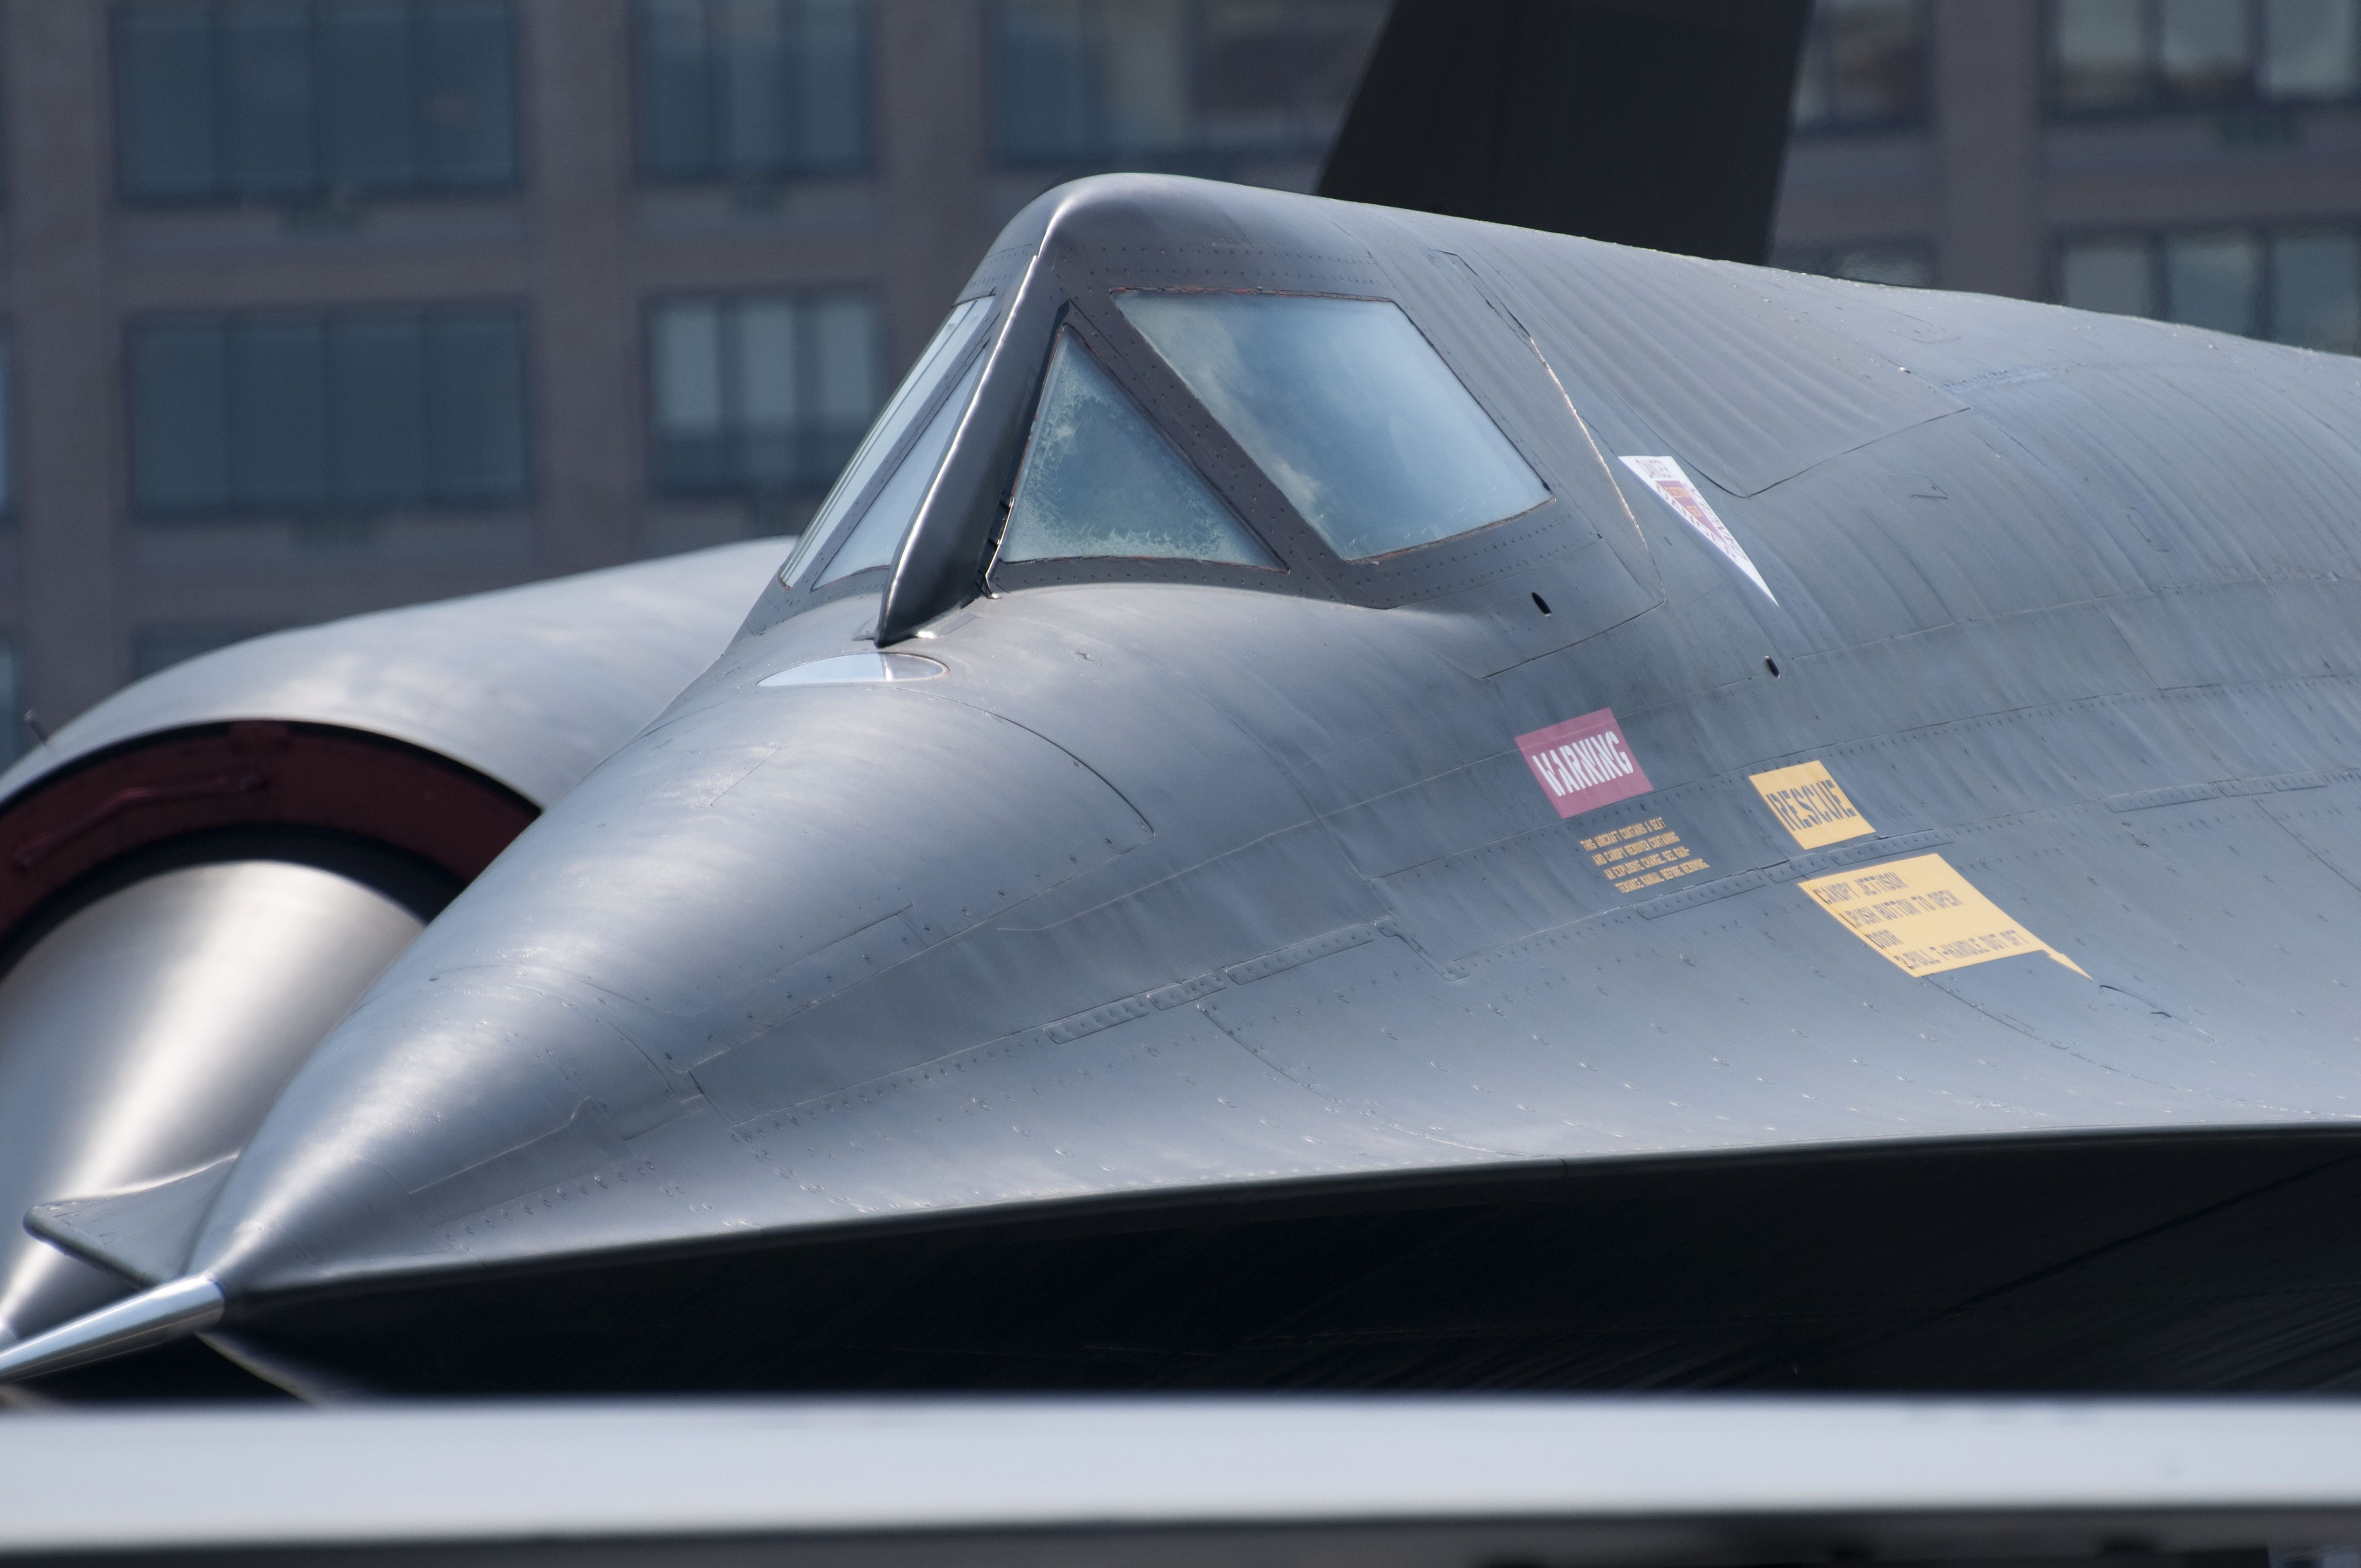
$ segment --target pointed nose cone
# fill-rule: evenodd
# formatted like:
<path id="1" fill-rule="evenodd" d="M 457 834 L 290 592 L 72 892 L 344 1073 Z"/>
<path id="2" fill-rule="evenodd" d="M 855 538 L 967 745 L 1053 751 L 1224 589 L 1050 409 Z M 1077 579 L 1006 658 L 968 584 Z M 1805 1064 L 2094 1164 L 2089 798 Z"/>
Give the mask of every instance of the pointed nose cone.
<path id="1" fill-rule="evenodd" d="M 742 1129 L 759 1118 L 1089 1003 L 1089 981 L 1007 965 L 985 947 L 949 940 L 1146 843 L 1150 827 L 1120 793 L 1069 751 L 994 711 L 972 673 L 917 660 L 881 681 L 849 664 L 775 685 L 766 677 L 848 650 L 833 633 L 818 648 L 771 636 L 725 660 L 664 721 L 624 749 L 544 817 L 443 915 L 326 1041 L 265 1121 L 210 1212 L 187 1261 L 239 1300 L 703 1240 L 841 1216 L 843 1205 L 776 1167 Z"/>

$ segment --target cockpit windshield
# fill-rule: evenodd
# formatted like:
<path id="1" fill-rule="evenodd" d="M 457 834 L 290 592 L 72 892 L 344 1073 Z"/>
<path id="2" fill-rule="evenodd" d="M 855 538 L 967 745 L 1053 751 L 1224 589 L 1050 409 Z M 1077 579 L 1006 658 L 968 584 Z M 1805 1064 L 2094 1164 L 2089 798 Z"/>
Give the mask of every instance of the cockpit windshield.
<path id="1" fill-rule="evenodd" d="M 1070 330 L 1059 334 L 997 557 L 1009 563 L 1087 557 L 1166 558 L 1272 568 L 1279 565 Z"/>
<path id="2" fill-rule="evenodd" d="M 856 513 L 870 492 L 882 466 L 897 455 L 913 423 L 928 412 L 945 381 L 965 368 L 993 315 L 994 299 L 985 295 L 956 305 L 901 384 L 807 529 L 781 575 L 782 583 L 792 584 L 806 579 L 848 519 Z"/>
<path id="3" fill-rule="evenodd" d="M 1389 302 L 1314 296 L 1197 291 L 1124 291 L 1115 299 L 1126 317 L 1336 553 L 1348 559 L 1367 559 L 1448 537 L 1530 510 L 1549 497 L 1540 479 L 1400 308 Z"/>

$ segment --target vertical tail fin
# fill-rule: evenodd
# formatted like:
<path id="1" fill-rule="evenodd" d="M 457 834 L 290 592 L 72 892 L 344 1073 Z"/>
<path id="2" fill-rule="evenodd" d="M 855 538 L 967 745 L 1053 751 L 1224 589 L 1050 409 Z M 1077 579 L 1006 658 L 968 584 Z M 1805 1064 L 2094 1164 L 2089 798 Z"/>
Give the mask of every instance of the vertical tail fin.
<path id="1" fill-rule="evenodd" d="M 1809 0 L 1397 0 L 1318 187 L 1322 195 L 1491 221 L 1714 258 L 1757 262 L 1766 259 Z"/>

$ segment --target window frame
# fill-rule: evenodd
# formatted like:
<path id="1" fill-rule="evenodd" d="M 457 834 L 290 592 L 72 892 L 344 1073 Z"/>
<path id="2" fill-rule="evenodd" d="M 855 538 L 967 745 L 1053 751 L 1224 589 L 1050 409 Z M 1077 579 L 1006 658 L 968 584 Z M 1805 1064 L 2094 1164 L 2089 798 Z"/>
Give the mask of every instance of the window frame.
<path id="1" fill-rule="evenodd" d="M 642 297 L 640 308 L 642 432 L 646 446 L 642 492 L 650 503 L 683 506 L 739 499 L 753 506 L 785 497 L 824 495 L 851 460 L 894 390 L 886 374 L 886 312 L 877 291 L 867 280 L 836 284 L 665 291 Z M 660 453 L 657 322 L 664 309 L 684 304 L 710 305 L 731 319 L 748 303 L 788 301 L 796 309 L 798 350 L 804 344 L 803 312 L 824 299 L 858 298 L 868 306 L 872 386 L 877 405 L 851 433 L 844 460 L 818 479 L 784 487 L 765 487 L 751 482 L 727 482 L 708 487 L 673 488 L 664 483 Z M 730 371 L 721 371 L 725 450 L 735 452 L 744 440 L 744 425 L 732 423 Z M 725 341 L 719 351 L 723 364 L 737 364 L 737 345 Z M 805 390 L 799 369 L 798 392 Z"/>
<path id="2" fill-rule="evenodd" d="M 1790 134 L 1797 138 L 1813 140 L 1927 132 L 1934 123 L 1934 44 L 1932 0 L 1905 0 L 1913 16 L 1920 102 L 1915 109 L 1883 115 L 1840 116 L 1833 114 L 1810 121 L 1791 117 Z M 1828 99 L 1833 104 L 1834 53 L 1828 40 L 1834 21 L 1827 10 L 1816 3 L 1811 9 L 1796 65 L 1798 87 L 1806 71 L 1812 69 L 1816 49 L 1819 50 L 1828 69 Z"/>
<path id="3" fill-rule="evenodd" d="M 1564 550 L 1583 549 L 1601 534 L 1568 499 L 1576 491 L 1504 400 L 1488 367 L 1468 364 L 1432 330 L 1422 289 L 1333 258 L 1281 253 L 1242 269 L 1235 252 L 1202 257 L 1178 250 L 1152 259 L 1132 256 L 1121 279 L 1100 278 L 1080 257 L 1003 302 L 979 352 L 997 355 L 1004 340 L 1038 335 L 1022 369 L 1012 364 L 983 378 L 972 415 L 989 419 L 1021 390 L 1018 434 L 993 481 L 995 516 L 972 567 L 978 594 L 994 595 L 1034 587 L 1114 582 L 1186 584 L 1279 593 L 1388 609 L 1440 598 L 1524 568 L 1551 552 L 1531 547 L 1572 519 L 1582 524 L 1560 543 Z M 1113 296 L 1120 290 L 1206 288 L 1384 302 L 1400 310 L 1540 481 L 1545 498 L 1522 512 L 1368 560 L 1347 560 L 1334 552 L 1123 314 Z M 1095 557 L 1019 563 L 998 561 L 998 545 L 1059 332 L 1071 328 L 1107 372 L 1279 563 L 1281 569 L 1152 558 Z M 1521 391 L 1539 406 L 1558 407 L 1565 398 L 1526 339 L 1511 331 L 1487 297 L 1468 317 L 1477 332 L 1498 334 L 1502 359 L 1530 384 Z M 807 582 L 789 587 L 781 612 L 790 616 L 841 598 L 880 594 L 895 567 L 868 568 L 828 584 L 826 560 L 800 564 Z M 868 486 L 870 501 L 924 424 L 922 415 Z"/>
<path id="4" fill-rule="evenodd" d="M 2066 257 L 2074 246 L 2096 242 L 2136 242 L 2142 250 L 2150 300 L 2163 314 L 2141 315 L 2106 312 L 2092 313 L 2197 330 L 2222 330 L 2173 320 L 2166 248 L 2175 237 L 2237 234 L 2257 241 L 2258 259 L 2254 293 L 2249 301 L 2250 318 L 2260 330 L 2238 335 L 2257 343 L 2353 357 L 2361 352 L 2316 348 L 2265 335 L 2275 323 L 2278 307 L 2275 259 L 2278 247 L 2284 241 L 2326 236 L 2348 236 L 2361 243 L 2361 220 L 2346 216 L 2277 218 L 2259 222 L 2187 224 L 2148 228 L 2111 225 L 2062 231 L 2053 236 L 2048 247 L 2048 300 L 2063 305 Z M 2356 298 L 2361 301 L 2361 269 L 2356 270 Z"/>
<path id="5" fill-rule="evenodd" d="M 511 516 L 532 511 L 542 495 L 535 414 L 539 408 L 533 313 L 528 299 L 506 298 L 379 302 L 253 309 L 172 309 L 135 313 L 120 318 L 116 333 L 122 416 L 122 472 L 126 512 L 142 525 L 178 526 L 262 520 L 374 519 L 393 516 Z M 230 496 L 218 506 L 157 504 L 141 498 L 138 472 L 137 336 L 147 329 L 181 325 L 215 327 L 227 335 L 241 324 L 277 322 L 314 323 L 324 334 L 335 320 L 415 313 L 423 339 L 433 317 L 502 313 L 515 323 L 518 369 L 519 485 L 516 494 L 493 500 L 436 497 L 431 423 L 424 427 L 424 494 L 421 499 L 369 502 L 332 498 L 316 503 L 263 503 Z M 236 463 L 235 389 L 228 386 L 225 365 L 225 464 Z M 322 458 L 332 477 L 335 471 L 333 423 L 325 432 Z M 334 397 L 332 364 L 325 396 Z"/>
<path id="6" fill-rule="evenodd" d="M 857 157 L 839 165 L 782 164 L 750 170 L 733 168 L 723 154 L 717 128 L 710 165 L 697 172 L 671 172 L 656 167 L 651 145 L 651 128 L 654 122 L 650 95 L 650 13 L 657 0 L 631 0 L 628 27 L 633 183 L 646 188 L 681 190 L 719 188 L 765 191 L 795 184 L 875 178 L 880 137 L 873 19 L 871 6 L 863 0 L 853 5 L 861 148 Z M 700 65 L 708 117 L 719 119 L 724 97 L 716 51 L 708 44 Z M 693 0 L 707 11 L 709 38 L 711 12 L 727 0 Z M 800 5 L 803 0 L 781 0 L 785 5 Z"/>
<path id="7" fill-rule="evenodd" d="M 2059 17 L 2065 0 L 2043 0 L 2040 20 L 2042 114 L 2045 122 L 2063 126 L 2097 126 L 2158 117 L 2228 118 L 2254 115 L 2280 116 L 2361 104 L 2361 16 L 2356 16 L 2354 85 L 2343 94 L 2332 96 L 2273 96 L 2262 89 L 2261 76 L 2268 51 L 2268 0 L 2239 0 L 2255 82 L 2246 94 L 2232 100 L 2177 100 L 2167 84 L 2162 67 L 2162 31 L 2160 0 L 2139 0 L 2141 33 L 2140 91 L 2136 100 L 2115 104 L 2084 106 L 2066 104 L 2060 90 L 2061 70 L 2058 52 Z"/>
<path id="8" fill-rule="evenodd" d="M 1121 0 L 1080 0 L 1087 80 L 1082 113 L 1087 123 L 1087 145 L 1055 153 L 1016 152 L 1006 147 L 1003 133 L 1002 21 L 1015 0 L 984 0 L 981 12 L 984 126 L 983 151 L 986 170 L 1008 173 L 1065 174 L 1115 168 L 1229 179 L 1242 164 L 1298 159 L 1323 159 L 1335 137 L 1333 131 L 1323 137 L 1310 127 L 1307 86 L 1312 77 L 1304 68 L 1307 7 L 1299 2 L 1287 8 L 1293 29 L 1288 36 L 1290 57 L 1290 97 L 1284 113 L 1301 133 L 1301 140 L 1226 144 L 1209 132 L 1204 87 L 1207 77 L 1205 0 L 1186 0 L 1180 17 L 1184 36 L 1182 72 L 1188 126 L 1186 145 L 1129 149 L 1115 145 L 1107 126 L 1107 93 L 1098 49 L 1097 18 Z M 1365 45 L 1364 70 L 1384 27 L 1385 7 L 1372 5 L 1377 20 Z M 1349 114 L 1349 96 L 1341 110 Z"/>
<path id="9" fill-rule="evenodd" d="M 316 172 L 310 183 L 282 191 L 245 190 L 223 176 L 225 63 L 218 39 L 226 8 L 237 0 L 186 0 L 184 9 L 204 12 L 209 37 L 215 38 L 207 96 L 214 146 L 214 170 L 206 192 L 173 194 L 139 191 L 134 185 L 127 120 L 134 111 L 128 79 L 127 25 L 133 12 L 156 5 L 156 0 L 112 0 L 107 8 L 107 83 L 115 203 L 127 210 L 161 213 L 273 207 L 299 212 L 341 203 L 434 202 L 512 199 L 523 192 L 533 159 L 526 102 L 524 24 L 516 0 L 492 0 L 503 12 L 509 43 L 509 81 L 505 109 L 511 163 L 503 178 L 486 181 L 445 181 L 422 175 L 406 184 L 352 187 L 326 172 L 322 150 L 329 140 L 319 91 L 321 42 L 317 17 L 324 0 L 298 0 L 305 14 L 305 65 L 312 89 L 311 129 Z M 400 0 L 414 41 L 419 26 L 420 6 L 432 0 Z M 423 117 L 415 82 L 409 108 L 413 134 Z"/>

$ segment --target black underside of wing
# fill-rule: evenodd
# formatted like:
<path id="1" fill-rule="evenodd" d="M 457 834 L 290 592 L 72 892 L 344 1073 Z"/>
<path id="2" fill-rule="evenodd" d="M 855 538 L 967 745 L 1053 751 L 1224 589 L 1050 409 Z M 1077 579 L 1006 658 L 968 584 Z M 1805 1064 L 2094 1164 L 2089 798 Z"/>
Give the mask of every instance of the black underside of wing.
<path id="1" fill-rule="evenodd" d="M 1791 109 L 1794 78 L 1810 0 L 1398 0 L 1320 182 L 1321 195 L 1570 234 L 1694 256 L 1758 263 L 1766 258 Z"/>
<path id="2" fill-rule="evenodd" d="M 2361 1135 L 2279 1128 L 2248 1133 L 2105 1135 L 1631 1162 L 1202 1201 L 1146 1210 L 1042 1211 L 706 1253 L 251 1308 L 225 1331 L 259 1358 L 329 1370 L 336 1380 L 390 1391 L 1716 1389 L 2009 1393 L 2257 1391 L 2345 1388 L 2361 1353 L 2361 1269 L 2344 1240 L 2361 1196 Z"/>

